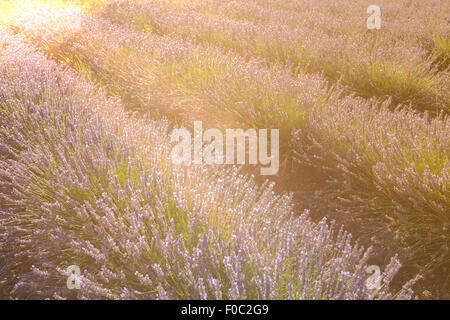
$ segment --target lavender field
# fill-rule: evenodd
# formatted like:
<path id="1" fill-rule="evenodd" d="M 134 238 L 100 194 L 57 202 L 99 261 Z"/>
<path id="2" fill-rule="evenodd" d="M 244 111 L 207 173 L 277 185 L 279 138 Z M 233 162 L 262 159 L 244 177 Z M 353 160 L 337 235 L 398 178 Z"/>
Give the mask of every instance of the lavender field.
<path id="1" fill-rule="evenodd" d="M 231 299 L 235 300 L 296 299 L 450 299 L 450 0 L 95 0 L 28 0 L 0 2 L 0 299 Z M 189 134 L 188 156 L 184 162 L 174 162 L 175 134 Z M 241 145 L 226 134 L 246 129 L 249 149 L 239 154 Z M 370 5 L 380 6 L 381 16 L 371 19 Z M 251 133 L 255 132 L 255 158 L 252 162 Z M 196 134 L 200 122 L 205 133 Z M 369 27 L 378 18 L 381 25 Z"/>

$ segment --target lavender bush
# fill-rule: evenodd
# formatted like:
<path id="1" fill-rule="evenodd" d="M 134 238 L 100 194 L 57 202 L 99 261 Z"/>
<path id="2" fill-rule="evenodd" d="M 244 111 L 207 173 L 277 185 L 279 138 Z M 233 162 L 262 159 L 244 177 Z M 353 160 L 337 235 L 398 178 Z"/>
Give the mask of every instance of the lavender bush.
<path id="1" fill-rule="evenodd" d="M 400 254 L 409 266 L 417 265 L 436 274 L 448 272 L 448 213 L 450 207 L 448 189 L 449 118 L 445 114 L 434 118 L 414 112 L 411 108 L 388 110 L 392 102 L 346 96 L 339 87 L 329 89 L 323 76 L 311 74 L 299 78 L 293 77 L 289 69 L 281 67 L 266 68 L 261 61 L 254 59 L 249 61 L 232 52 L 225 54 L 213 46 L 196 44 L 176 37 L 165 37 L 131 30 L 104 20 L 60 12 L 58 28 L 53 28 L 52 18 L 41 20 L 26 16 L 14 26 L 58 59 L 66 62 L 87 77 L 96 79 L 108 86 L 109 91 L 121 95 L 128 109 L 163 113 L 189 124 L 194 119 L 202 119 L 215 126 L 272 127 L 281 129 L 282 155 L 286 164 L 294 158 L 298 165 L 293 168 L 296 180 L 293 188 L 305 207 L 311 207 L 344 223 L 367 240 L 375 236 L 380 248 L 388 246 Z M 314 185 L 303 182 L 310 172 L 314 172 Z M 292 175 L 292 171 L 284 170 L 284 176 Z M 40 17 L 50 13 L 40 12 Z"/>
<path id="2" fill-rule="evenodd" d="M 366 15 L 365 11 L 371 2 L 366 0 L 355 6 L 354 1 L 340 1 L 338 6 L 333 0 L 313 6 L 311 1 L 297 1 L 299 11 L 265 9 L 253 2 L 215 1 L 183 1 L 181 6 L 158 1 L 112 1 L 98 14 L 116 23 L 124 24 L 156 34 L 174 34 L 203 43 L 214 44 L 226 49 L 231 49 L 245 56 L 261 57 L 272 63 L 289 65 L 298 73 L 321 72 L 334 82 L 338 80 L 352 91 L 363 97 L 391 96 L 394 108 L 398 103 L 406 104 L 411 102 L 419 110 L 449 111 L 448 80 L 449 75 L 445 67 L 443 40 L 449 31 L 440 7 L 427 5 L 409 9 L 404 3 L 383 7 L 383 29 L 380 36 L 368 33 L 365 24 Z M 440 58 L 443 64 L 435 66 Z M 401 20 L 397 19 L 398 13 L 402 14 Z M 436 72 L 436 68 L 440 68 L 442 72 Z M 442 4 L 448 10 L 448 4 Z M 414 14 L 415 19 L 409 19 Z M 413 35 L 409 30 L 415 30 Z"/>
<path id="3" fill-rule="evenodd" d="M 136 119 L 126 114 L 118 98 L 107 98 L 104 91 L 61 67 L 24 43 L 23 39 L 0 29 L 0 247 L 1 264 L 0 275 L 0 291 L 5 298 L 73 298 L 73 292 L 66 288 L 67 266 L 77 264 L 83 270 L 78 298 L 223 299 L 235 298 L 244 299 L 327 299 L 406 298 L 411 296 L 410 283 L 394 296 L 389 290 L 389 282 L 401 266 L 395 257 L 386 268 L 382 290 L 370 292 L 365 285 L 365 265 L 370 253 L 352 242 L 349 234 L 324 220 L 317 224 L 310 221 L 307 215 L 293 216 L 290 196 L 275 196 L 272 185 L 257 186 L 251 178 L 239 174 L 236 170 L 212 173 L 205 168 L 174 168 L 167 160 L 170 145 L 167 135 L 168 124 L 165 120 Z"/>

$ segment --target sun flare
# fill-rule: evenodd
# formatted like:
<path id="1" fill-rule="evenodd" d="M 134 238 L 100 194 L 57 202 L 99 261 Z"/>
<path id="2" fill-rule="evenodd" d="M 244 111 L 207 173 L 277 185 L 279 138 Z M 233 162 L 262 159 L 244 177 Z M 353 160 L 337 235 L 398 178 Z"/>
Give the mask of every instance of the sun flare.
<path id="1" fill-rule="evenodd" d="M 49 0 L 20 0 L 16 1 L 0 0 L 0 25 L 9 25 L 13 23 L 18 18 L 24 15 L 34 13 L 37 9 L 56 10 L 64 10 L 68 12 L 79 12 L 86 8 L 80 1 Z"/>

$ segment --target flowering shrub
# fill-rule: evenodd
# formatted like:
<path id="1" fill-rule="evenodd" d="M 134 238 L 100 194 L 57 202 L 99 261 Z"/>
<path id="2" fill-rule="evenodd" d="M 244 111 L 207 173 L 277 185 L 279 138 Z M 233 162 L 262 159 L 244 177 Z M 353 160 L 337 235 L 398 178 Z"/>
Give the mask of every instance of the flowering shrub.
<path id="1" fill-rule="evenodd" d="M 407 298 L 412 294 L 409 283 L 394 297 L 387 286 L 401 265 L 395 257 L 386 268 L 382 290 L 372 292 L 365 287 L 365 264 L 371 252 L 353 243 L 349 234 L 324 220 L 317 224 L 310 221 L 306 213 L 300 216 L 292 215 L 292 204 L 289 196 L 275 196 L 272 185 L 258 186 L 251 178 L 241 175 L 235 170 L 212 173 L 201 167 L 183 168 L 172 166 L 166 161 L 170 146 L 167 134 L 168 124 L 165 120 L 136 119 L 126 114 L 117 98 L 107 98 L 104 91 L 59 66 L 25 44 L 21 37 L 12 35 L 0 28 L 0 255 L 2 259 L 0 290 L 8 298 L 72 298 L 74 293 L 66 288 L 67 266 L 77 264 L 82 270 L 79 298 L 233 299 L 326 299 Z"/>
<path id="2" fill-rule="evenodd" d="M 367 1 L 355 7 L 354 1 L 340 1 L 338 6 L 334 1 L 327 1 L 319 6 L 310 1 L 296 1 L 299 10 L 283 10 L 265 9 L 253 1 L 247 2 L 221 1 L 188 1 L 186 5 L 178 6 L 158 1 L 112 1 L 98 14 L 116 23 L 124 24 L 156 34 L 174 34 L 203 43 L 213 44 L 225 49 L 231 49 L 247 57 L 261 57 L 271 63 L 288 65 L 301 72 L 323 72 L 328 79 L 339 81 L 361 97 L 392 96 L 392 105 L 412 103 L 418 110 L 450 111 L 448 91 L 448 70 L 440 64 L 442 72 L 436 72 L 436 62 L 442 54 L 438 40 L 450 32 L 440 8 L 424 3 L 426 7 L 407 8 L 403 3 L 383 7 L 383 29 L 380 36 L 368 33 L 365 27 L 365 10 L 371 3 Z M 414 13 L 415 19 L 409 19 Z M 402 15 L 399 21 L 398 12 Z M 269 5 L 275 5 L 270 0 Z M 410 30 L 415 30 L 412 36 Z"/>
<path id="3" fill-rule="evenodd" d="M 448 249 L 449 199 L 448 188 L 449 118 L 445 115 L 433 118 L 415 113 L 410 109 L 388 110 L 389 101 L 383 103 L 375 99 L 369 100 L 343 95 L 341 88 L 329 89 L 323 76 L 311 74 L 298 78 L 282 67 L 268 68 L 256 59 L 248 61 L 232 52 L 224 53 L 214 47 L 200 45 L 175 37 L 162 37 L 154 34 L 129 30 L 125 26 L 113 25 L 104 20 L 65 14 L 63 18 L 68 23 L 52 27 L 51 18 L 40 24 L 31 17 L 24 17 L 24 21 L 16 23 L 17 27 L 59 59 L 68 63 L 89 78 L 98 79 L 112 91 L 121 95 L 129 109 L 162 114 L 185 123 L 201 119 L 218 126 L 231 126 L 280 128 L 281 158 L 286 163 L 294 159 L 297 164 L 289 190 L 295 190 L 303 206 L 313 208 L 317 216 L 327 215 L 344 223 L 355 233 L 369 239 L 375 236 L 380 248 L 386 248 L 386 243 L 409 264 L 432 270 L 448 270 Z M 314 175 L 314 184 L 304 183 L 311 171 Z M 284 176 L 293 174 L 285 168 Z"/>
<path id="4" fill-rule="evenodd" d="M 364 287 L 367 259 L 385 264 L 397 252 L 404 267 L 401 281 L 420 270 L 428 275 L 426 284 L 445 293 L 450 260 L 448 251 L 450 199 L 448 74 L 448 2 L 439 6 L 426 2 L 394 1 L 382 5 L 382 29 L 370 32 L 365 25 L 369 1 L 308 1 L 258 0 L 240 1 L 194 0 L 173 2 L 81 0 L 88 10 L 103 7 L 91 16 L 75 7 L 44 5 L 41 0 L 38 7 L 8 20 L 9 31 L 0 28 L 0 138 L 0 297 L 73 297 L 74 293 L 66 288 L 67 266 L 77 264 L 83 271 L 79 298 L 330 298 L 402 298 L 412 296 L 413 279 L 399 293 L 388 286 L 401 264 L 394 258 L 386 269 L 383 289 L 373 292 Z M 167 133 L 172 127 L 189 126 L 196 120 L 216 128 L 272 128 L 280 130 L 280 169 L 275 193 L 273 184 L 241 174 L 255 168 L 176 167 L 169 162 L 171 143 Z M 321 219 L 336 220 L 374 249 L 366 250 L 350 241 L 350 235 Z M 49 55 L 47 59 L 25 44 L 29 42 Z M 65 72 L 59 65 L 67 65 L 74 70 Z"/>

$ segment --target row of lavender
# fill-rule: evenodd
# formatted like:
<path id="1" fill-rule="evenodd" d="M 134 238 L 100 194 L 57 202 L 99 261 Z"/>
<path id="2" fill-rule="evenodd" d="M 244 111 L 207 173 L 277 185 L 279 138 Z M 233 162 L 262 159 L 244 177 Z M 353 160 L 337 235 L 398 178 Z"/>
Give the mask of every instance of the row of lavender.
<path id="1" fill-rule="evenodd" d="M 424 3 L 419 7 L 408 8 L 404 1 L 383 5 L 383 28 L 375 34 L 366 31 L 366 9 L 371 3 L 340 1 L 337 6 L 334 1 L 323 1 L 319 4 L 308 1 L 296 1 L 299 10 L 278 10 L 272 0 L 266 3 L 267 9 L 254 1 L 189 1 L 174 5 L 159 1 L 145 1 L 112 1 L 98 14 L 115 22 L 157 34 L 175 34 L 198 42 L 216 45 L 226 50 L 233 50 L 247 57 L 261 57 L 268 62 L 291 66 L 297 73 L 312 72 L 321 72 L 334 82 L 338 81 L 348 89 L 363 97 L 392 96 L 392 105 L 412 103 L 418 110 L 450 111 L 448 88 L 448 46 L 446 38 L 449 31 L 444 12 L 450 10 L 447 2 L 443 8 Z"/>
<path id="2" fill-rule="evenodd" d="M 338 89 L 329 89 L 324 78 L 313 74 L 298 78 L 282 67 L 267 68 L 257 60 L 247 61 L 233 52 L 225 53 L 207 44 L 199 45 L 173 36 L 169 37 L 131 30 L 121 25 L 113 25 L 108 21 L 53 10 L 37 12 L 18 21 L 14 27 L 18 31 L 23 32 L 56 58 L 67 63 L 89 78 L 100 80 L 111 92 L 119 94 L 128 109 L 168 115 L 189 125 L 194 120 L 202 120 L 217 127 L 237 126 L 261 128 L 280 128 L 281 158 L 285 165 L 281 177 L 295 176 L 291 181 L 305 208 L 312 207 L 322 215 L 333 216 L 370 240 L 373 235 L 379 242 L 379 247 L 400 252 L 403 261 L 445 276 L 449 266 L 448 234 L 450 200 L 448 187 L 450 172 L 448 157 L 450 147 L 449 118 L 445 116 L 431 119 L 407 109 L 391 111 L 380 100 L 343 97 Z M 434 283 L 442 283 L 434 278 Z"/>
<path id="3" fill-rule="evenodd" d="M 272 186 L 257 187 L 252 180 L 233 171 L 212 174 L 203 168 L 190 168 L 188 172 L 172 166 L 165 161 L 169 148 L 166 122 L 131 118 L 124 113 L 120 101 L 115 98 L 106 98 L 103 90 L 62 69 L 55 63 L 24 43 L 23 39 L 0 28 L 0 254 L 1 260 L 0 293 L 3 298 L 73 298 L 74 294 L 80 298 L 189 298 L 290 299 L 327 298 L 392 298 L 388 285 L 400 266 L 396 259 L 392 259 L 384 274 L 382 290 L 373 292 L 366 288 L 365 264 L 371 252 L 352 244 L 350 235 L 323 221 L 318 224 L 312 223 L 306 215 L 294 218 L 289 197 L 273 195 Z M 79 265 L 82 271 L 80 291 L 72 292 L 66 286 L 68 265 Z M 412 294 L 408 286 L 394 297 L 405 298 Z"/>

